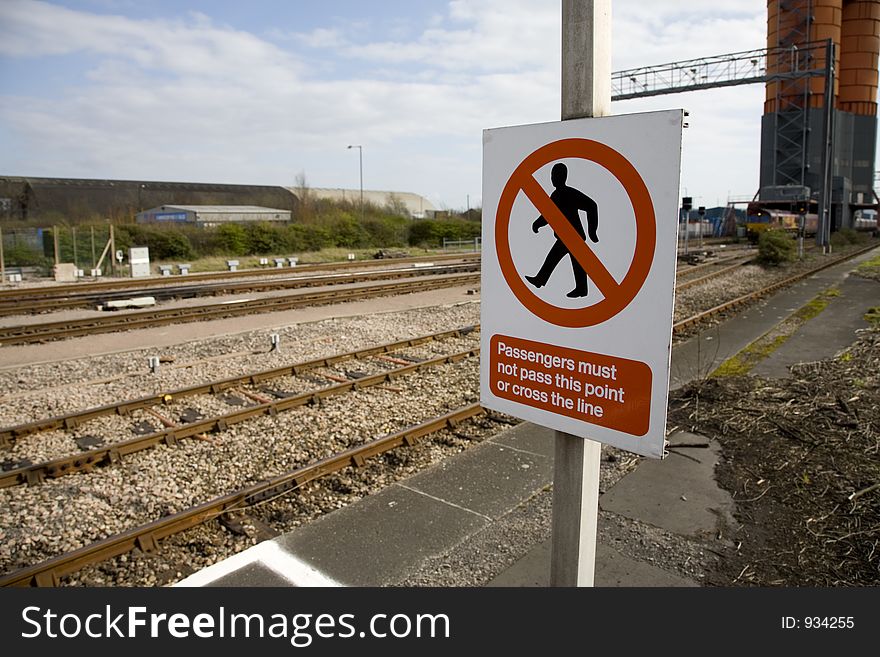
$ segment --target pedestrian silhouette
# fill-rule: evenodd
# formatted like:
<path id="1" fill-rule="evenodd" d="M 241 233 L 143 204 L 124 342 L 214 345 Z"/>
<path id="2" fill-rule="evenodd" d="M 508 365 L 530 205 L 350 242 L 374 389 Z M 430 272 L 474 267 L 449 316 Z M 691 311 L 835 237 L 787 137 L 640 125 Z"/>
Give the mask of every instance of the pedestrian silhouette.
<path id="1" fill-rule="evenodd" d="M 559 162 L 551 169 L 551 181 L 555 189 L 551 194 L 550 198 L 582 239 L 586 242 L 586 236 L 579 213 L 581 209 L 586 213 L 590 239 L 597 244 L 598 211 L 597 204 L 588 196 L 576 189 L 566 185 L 568 170 L 564 163 Z M 535 276 L 525 276 L 526 280 L 537 288 L 543 287 L 563 257 L 569 254 L 575 281 L 575 288 L 565 296 L 572 298 L 585 297 L 588 293 L 588 280 L 586 272 L 555 231 L 556 241 L 548 253 L 542 266 Z M 533 232 L 538 233 L 539 229 L 549 223 L 542 215 L 535 220 L 532 225 Z"/>

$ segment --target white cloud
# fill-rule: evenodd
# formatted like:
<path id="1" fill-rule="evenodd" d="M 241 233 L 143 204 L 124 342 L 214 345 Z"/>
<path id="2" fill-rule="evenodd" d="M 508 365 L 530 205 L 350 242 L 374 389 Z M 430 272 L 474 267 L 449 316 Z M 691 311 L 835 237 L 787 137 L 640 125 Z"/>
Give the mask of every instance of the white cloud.
<path id="1" fill-rule="evenodd" d="M 337 28 L 317 28 L 307 33 L 297 33 L 292 36 L 295 40 L 310 48 L 335 48 L 349 44 L 347 38 L 341 30 Z"/>
<path id="2" fill-rule="evenodd" d="M 50 55 L 94 54 L 118 62 L 129 62 L 144 70 L 179 76 L 196 76 L 241 83 L 277 76 L 282 82 L 300 69 L 298 62 L 279 48 L 249 33 L 213 26 L 207 15 L 191 13 L 187 20 L 134 20 L 121 16 L 92 14 L 33 0 L 5 0 L 0 7 L 0 55 L 23 58 Z"/>
<path id="3" fill-rule="evenodd" d="M 405 20 L 392 24 L 394 40 L 363 42 L 365 31 L 335 19 L 301 34 L 273 32 L 269 40 L 194 13 L 176 18 L 147 20 L 73 10 L 43 1 L 0 0 L 0 57 L 12 63 L 32 57 L 88 57 L 87 83 L 75 89 L 55 90 L 54 102 L 24 97 L 0 96 L 0 118 L 26 147 L 26 152 L 0 158 L 0 169 L 10 174 L 114 177 L 290 184 L 301 169 L 316 187 L 356 184 L 358 171 L 344 147 L 349 143 L 363 143 L 366 186 L 431 193 L 432 200 L 456 207 L 480 197 L 480 135 L 483 128 L 555 120 L 559 117 L 560 19 L 559 3 L 524 0 L 454 0 L 419 31 Z M 717 0 L 711 3 L 614 0 L 613 68 L 620 69 L 761 46 L 764 39 L 764 3 L 759 0 Z M 668 97 L 615 105 L 615 113 L 684 104 L 692 109 L 691 127 L 686 138 L 685 183 L 696 197 L 696 187 L 748 194 L 756 184 L 761 90 L 749 86 L 749 92 Z"/>

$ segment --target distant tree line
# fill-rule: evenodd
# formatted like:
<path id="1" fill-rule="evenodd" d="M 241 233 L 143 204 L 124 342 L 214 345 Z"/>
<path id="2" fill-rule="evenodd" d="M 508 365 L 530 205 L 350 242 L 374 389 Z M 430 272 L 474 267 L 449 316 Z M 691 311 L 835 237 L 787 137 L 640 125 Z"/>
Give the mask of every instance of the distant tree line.
<path id="1" fill-rule="evenodd" d="M 154 259 L 190 259 L 208 256 L 241 256 L 307 252 L 331 247 L 360 248 L 440 247 L 444 240 L 469 240 L 481 235 L 480 211 L 471 210 L 469 215 L 427 219 L 410 219 L 402 204 L 381 207 L 365 203 L 362 219 L 360 204 L 322 199 L 310 199 L 301 205 L 296 221 L 285 224 L 265 222 L 223 224 L 213 227 L 203 227 L 188 225 L 126 224 L 117 227 L 116 236 L 117 247 L 125 249 L 133 245 L 148 246 Z"/>

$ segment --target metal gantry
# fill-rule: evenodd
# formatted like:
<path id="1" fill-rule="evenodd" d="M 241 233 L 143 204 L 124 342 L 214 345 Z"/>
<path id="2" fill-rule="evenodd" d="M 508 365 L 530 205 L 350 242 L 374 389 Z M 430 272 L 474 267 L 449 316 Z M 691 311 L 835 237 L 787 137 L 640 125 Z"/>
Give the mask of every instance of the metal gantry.
<path id="1" fill-rule="evenodd" d="M 791 46 L 752 50 L 612 72 L 612 100 L 615 101 L 729 86 L 824 76 L 826 71 L 825 67 L 817 68 L 815 64 L 818 54 L 823 61 L 827 42 L 812 42 L 799 47 Z"/>
<path id="2" fill-rule="evenodd" d="M 623 100 L 748 84 L 775 82 L 774 107 L 773 185 L 805 185 L 808 168 L 810 90 L 809 77 L 824 77 L 825 98 L 822 125 L 820 188 L 812 193 L 818 197 L 820 229 L 816 241 L 826 245 L 830 219 L 832 128 L 833 103 L 828 100 L 833 90 L 835 52 L 832 40 L 794 44 L 805 35 L 796 30 L 784 37 L 777 47 L 732 53 L 612 72 L 612 101 Z"/>

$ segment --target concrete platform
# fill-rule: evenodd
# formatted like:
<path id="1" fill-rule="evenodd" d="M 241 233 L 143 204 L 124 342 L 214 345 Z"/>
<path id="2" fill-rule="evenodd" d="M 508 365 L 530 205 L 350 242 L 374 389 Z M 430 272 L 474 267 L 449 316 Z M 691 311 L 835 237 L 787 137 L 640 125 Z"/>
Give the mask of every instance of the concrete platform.
<path id="1" fill-rule="evenodd" d="M 527 514 L 533 505 L 540 528 L 548 525 L 546 509 L 533 501 L 543 498 L 553 479 L 553 431 L 526 423 L 503 432 L 464 453 L 286 535 L 258 546 L 182 581 L 178 586 L 299 586 L 322 585 L 373 586 L 396 585 L 421 567 L 452 567 L 443 559 L 453 551 L 477 553 L 484 559 L 507 559 L 485 583 L 490 586 L 547 586 L 549 582 L 549 541 L 546 532 L 511 560 L 501 543 L 487 550 L 486 533 L 517 515 Z M 867 255 L 827 270 L 752 307 L 748 311 L 677 346 L 672 353 L 672 388 L 703 377 L 828 287 L 835 285 L 842 291 L 823 312 L 807 323 L 760 368 L 769 373 L 784 373 L 790 363 L 826 357 L 851 344 L 856 330 L 866 325 L 862 317 L 869 307 L 880 304 L 880 284 L 846 276 Z M 714 470 L 720 451 L 719 445 L 700 436 L 678 432 L 670 437 L 670 456 L 662 461 L 643 459 L 637 468 L 600 496 L 600 530 L 614 518 L 626 518 L 686 539 L 709 538 L 733 517 L 734 501 L 715 483 Z M 699 586 L 696 582 L 647 561 L 636 559 L 600 541 L 597 549 L 596 582 L 597 586 Z M 708 446 L 677 448 L 682 443 Z"/>
<path id="2" fill-rule="evenodd" d="M 594 581 L 596 587 L 632 587 L 636 586 L 665 587 L 696 587 L 698 584 L 652 565 L 632 559 L 602 543 L 598 543 L 597 548 Z M 551 548 L 550 540 L 545 540 L 521 558 L 512 566 L 490 581 L 486 586 L 495 587 L 546 587 L 550 585 L 550 570 Z"/>
<path id="3" fill-rule="evenodd" d="M 661 461 L 650 459 L 641 460 L 638 468 L 619 482 L 600 498 L 600 509 L 650 524 L 680 535 L 694 537 L 708 537 L 717 531 L 719 521 L 733 523 L 733 501 L 728 493 L 714 485 L 714 470 L 719 460 L 721 449 L 718 443 L 688 432 L 677 432 L 669 437 L 670 456 Z M 707 444 L 708 448 L 682 447 L 677 445 Z"/>
<path id="4" fill-rule="evenodd" d="M 872 307 L 880 306 L 880 284 L 876 281 L 853 276 L 844 279 L 836 287 L 840 295 L 833 297 L 816 321 L 810 321 L 803 326 L 765 360 L 757 365 L 752 371 L 755 375 L 777 378 L 790 377 L 789 367 L 792 363 L 811 362 L 833 357 L 855 340 L 857 330 L 869 327 L 863 316 Z"/>

